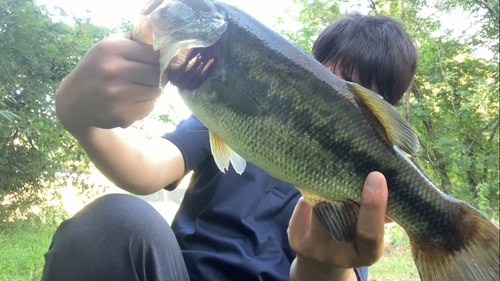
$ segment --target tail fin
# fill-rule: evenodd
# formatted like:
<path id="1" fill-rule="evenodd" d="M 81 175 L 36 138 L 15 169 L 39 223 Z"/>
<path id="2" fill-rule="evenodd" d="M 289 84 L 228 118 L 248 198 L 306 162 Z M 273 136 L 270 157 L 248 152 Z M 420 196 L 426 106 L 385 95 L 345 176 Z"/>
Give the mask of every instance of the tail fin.
<path id="1" fill-rule="evenodd" d="M 452 281 L 497 281 L 500 279 L 499 275 L 500 259 L 499 231 L 496 226 L 479 212 L 465 203 L 460 202 L 461 207 L 465 210 L 464 222 L 460 230 L 468 233 L 463 238 L 465 243 L 457 250 L 446 250 L 445 247 L 435 247 L 425 242 L 417 241 L 410 236 L 413 256 L 416 266 L 423 281 L 443 281 L 447 280 Z"/>

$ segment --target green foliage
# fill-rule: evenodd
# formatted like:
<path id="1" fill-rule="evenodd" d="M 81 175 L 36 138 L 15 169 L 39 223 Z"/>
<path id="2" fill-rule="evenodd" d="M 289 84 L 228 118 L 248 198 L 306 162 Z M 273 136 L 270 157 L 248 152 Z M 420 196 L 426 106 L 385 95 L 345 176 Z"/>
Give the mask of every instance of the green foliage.
<path id="1" fill-rule="evenodd" d="M 55 196 L 46 193 L 47 187 L 64 186 L 71 182 L 78 186 L 85 187 L 78 175 L 87 171 L 89 163 L 83 151 L 76 142 L 62 127 L 57 119 L 54 106 L 54 95 L 59 84 L 68 73 L 74 68 L 85 52 L 98 40 L 108 35 L 109 30 L 91 25 L 89 20 L 79 20 L 74 26 L 52 21 L 50 15 L 44 7 L 38 7 L 32 0 L 0 0 L 0 70 L 0 134 L 0 223 L 15 212 L 19 214 L 25 213 L 34 205 L 43 202 L 43 196 Z"/>
<path id="2" fill-rule="evenodd" d="M 394 223 L 385 224 L 385 240 L 384 257 L 379 261 L 370 267 L 369 272 L 369 280 L 372 281 L 394 281 L 392 280 L 420 281 L 419 275 L 411 255 L 409 255 L 411 248 L 408 237 L 402 227 Z"/>
<path id="3" fill-rule="evenodd" d="M 51 210 L 40 216 L 35 215 L 31 215 L 25 220 L 18 220 L 13 222 L 5 223 L 0 226 L 0 257 L 0 280 L 40 280 L 42 275 L 45 260 L 43 255 L 47 252 L 53 235 L 57 227 L 66 217 L 63 213 Z"/>
<path id="4" fill-rule="evenodd" d="M 426 173 L 435 184 L 445 192 L 468 202 L 489 216 L 499 219 L 499 86 L 499 67 L 498 48 L 499 44 L 498 15 L 498 0 L 489 1 L 471 0 L 438 0 L 433 7 L 424 0 L 379 0 L 367 2 L 370 14 L 381 14 L 389 16 L 402 23 L 416 44 L 420 56 L 418 69 L 411 88 L 412 97 L 407 95 L 398 107 L 401 111 L 410 112 L 408 118 L 419 136 L 422 147 L 418 158 Z M 296 0 L 295 4 L 301 8 L 300 14 L 294 16 L 288 15 L 302 26 L 299 30 L 282 30 L 283 34 L 309 51 L 317 34 L 329 23 L 342 16 L 340 10 L 345 6 L 343 1 L 311 0 Z M 466 14 L 475 21 L 465 30 L 451 30 L 443 28 L 441 19 L 457 14 Z M 494 55 L 481 57 L 478 52 L 486 48 Z M 326 9 L 325 17 L 321 17 L 322 9 Z"/>
<path id="5" fill-rule="evenodd" d="M 395 251 L 385 251 L 384 256 L 381 260 L 376 263 L 369 268 L 369 274 L 368 281 L 392 281 L 396 280 L 401 281 L 421 281 L 411 256 L 405 251 Z"/>
<path id="6" fill-rule="evenodd" d="M 290 39 L 301 47 L 309 52 L 312 48 L 314 40 L 321 30 L 322 30 L 331 22 L 341 16 L 339 5 L 342 2 L 348 2 L 343 0 L 338 2 L 333 1 L 307 0 L 294 0 L 294 4 L 300 6 L 301 10 L 299 14 L 295 19 L 296 21 L 300 22 L 300 29 L 293 31 L 281 28 L 281 26 L 287 26 L 287 24 L 290 19 L 281 17 L 277 17 L 277 26 L 281 31 L 282 34 Z M 286 12 L 290 13 L 290 9 Z"/>

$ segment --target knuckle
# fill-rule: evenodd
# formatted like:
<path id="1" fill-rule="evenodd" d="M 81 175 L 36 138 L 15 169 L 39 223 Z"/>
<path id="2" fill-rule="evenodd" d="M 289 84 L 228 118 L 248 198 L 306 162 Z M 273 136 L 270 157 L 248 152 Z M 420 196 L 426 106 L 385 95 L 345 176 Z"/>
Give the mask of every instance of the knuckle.
<path id="1" fill-rule="evenodd" d="M 379 241 L 380 237 L 380 236 L 374 229 L 366 227 L 358 226 L 356 230 L 356 235 L 358 240 L 362 240 L 363 242 L 370 243 L 376 243 Z"/>
<path id="2" fill-rule="evenodd" d="M 366 252 L 361 256 L 360 260 L 361 259 L 362 266 L 370 266 L 374 264 L 381 258 L 382 254 L 381 254 L 377 252 Z"/>
<path id="3" fill-rule="evenodd" d="M 117 63 L 113 62 L 113 60 L 107 59 L 100 65 L 100 71 L 102 76 L 101 77 L 105 80 L 110 80 L 114 79 L 119 76 L 120 76 L 121 68 L 119 67 Z"/>
<path id="4" fill-rule="evenodd" d="M 119 123 L 119 127 L 125 129 L 131 126 L 134 122 L 124 122 L 126 121 L 122 122 L 120 125 Z"/>
<path id="5" fill-rule="evenodd" d="M 142 119 L 149 115 L 153 110 L 155 105 L 154 101 L 149 101 L 151 102 L 147 102 L 146 107 L 146 109 L 144 111 L 143 116 L 141 116 L 141 120 Z"/>
<path id="6" fill-rule="evenodd" d="M 331 264 L 330 259 L 329 257 L 324 255 L 325 254 L 319 251 L 314 251 L 312 258 L 316 261 L 322 264 Z"/>
<path id="7" fill-rule="evenodd" d="M 141 112 L 138 116 L 138 120 L 141 120 L 147 117 L 151 111 L 152 110 L 145 110 Z"/>
<path id="8" fill-rule="evenodd" d="M 323 264 L 331 264 L 330 257 L 330 255 L 319 248 L 314 246 L 310 247 L 301 247 L 299 251 L 295 252 L 310 260 Z"/>
<path id="9" fill-rule="evenodd" d="M 109 104 L 110 107 L 114 107 L 116 111 L 122 110 L 118 107 L 125 102 L 123 91 L 123 89 L 118 85 L 109 85 L 106 91 L 107 93 L 108 100 Z"/>
<path id="10" fill-rule="evenodd" d="M 127 128 L 131 126 L 135 121 L 136 120 L 132 120 L 128 118 L 119 118 L 117 122 L 117 126 L 123 128 Z"/>
<path id="11" fill-rule="evenodd" d="M 296 253 L 300 253 L 301 251 L 300 242 L 299 242 L 295 239 L 290 239 L 289 242 L 289 244 L 292 250 Z"/>
<path id="12" fill-rule="evenodd" d="M 157 99 L 161 96 L 162 92 L 162 91 L 159 87 L 157 90 L 156 88 L 154 94 L 153 99 L 155 100 Z"/>
<path id="13" fill-rule="evenodd" d="M 113 52 L 113 50 L 116 50 L 118 46 L 118 43 L 116 39 L 111 38 L 108 38 L 104 39 L 95 44 L 93 48 L 93 51 L 100 54 L 107 54 Z"/>
<path id="14" fill-rule="evenodd" d="M 126 113 L 127 112 L 124 108 L 116 106 L 111 109 L 111 117 L 114 121 L 115 124 L 119 127 L 125 128 L 131 125 L 134 122 L 131 122 Z"/>
<path id="15" fill-rule="evenodd" d="M 375 244 L 379 242 L 378 241 L 372 237 L 373 238 L 368 238 L 367 240 L 363 241 L 363 239 L 359 239 L 362 245 L 361 247 L 358 247 L 358 253 L 359 261 L 360 263 L 358 267 L 363 266 L 370 266 L 374 264 L 382 257 L 383 253 L 383 248 L 384 250 L 383 244 L 381 245 Z M 372 243 L 370 244 L 374 246 L 365 246 L 368 245 L 364 243 Z"/>

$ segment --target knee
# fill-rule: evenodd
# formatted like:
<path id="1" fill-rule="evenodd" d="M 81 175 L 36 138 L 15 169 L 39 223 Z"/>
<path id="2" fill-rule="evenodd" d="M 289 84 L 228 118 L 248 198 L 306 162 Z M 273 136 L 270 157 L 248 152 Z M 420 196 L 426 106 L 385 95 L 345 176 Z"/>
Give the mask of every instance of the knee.
<path id="1" fill-rule="evenodd" d="M 93 277 L 84 278 L 83 276 L 96 276 L 100 280 L 125 280 L 136 273 L 130 273 L 130 269 L 138 268 L 148 259 L 143 254 L 160 250 L 164 256 L 168 255 L 168 250 L 177 245 L 175 238 L 168 224 L 163 218 L 151 205 L 139 198 L 133 196 L 120 194 L 113 194 L 100 197 L 86 206 L 74 216 L 61 224 L 54 235 L 49 251 L 45 254 L 46 262 L 44 270 L 44 280 L 97 280 Z M 127 278 L 116 277 L 107 278 L 112 272 L 122 272 Z M 65 277 L 57 278 L 51 278 L 56 275 Z"/>
<path id="2" fill-rule="evenodd" d="M 163 232 L 170 232 L 170 228 L 165 220 L 150 204 L 139 198 L 130 195 L 120 194 L 110 194 L 98 198 L 86 206 L 73 217 L 62 223 L 58 231 L 65 236 L 70 236 L 74 239 L 88 239 L 88 237 L 106 237 L 109 239 L 123 239 L 123 237 L 139 237 L 147 239 L 153 233 L 158 231 Z"/>
<path id="3" fill-rule="evenodd" d="M 87 225 L 92 225 L 92 228 L 105 231 L 111 236 L 114 231 L 118 231 L 133 234 L 137 232 L 142 233 L 147 232 L 156 228 L 169 228 L 168 224 L 162 216 L 151 205 L 140 198 L 124 194 L 111 194 L 100 197 L 86 206 L 72 218 L 76 224 Z"/>

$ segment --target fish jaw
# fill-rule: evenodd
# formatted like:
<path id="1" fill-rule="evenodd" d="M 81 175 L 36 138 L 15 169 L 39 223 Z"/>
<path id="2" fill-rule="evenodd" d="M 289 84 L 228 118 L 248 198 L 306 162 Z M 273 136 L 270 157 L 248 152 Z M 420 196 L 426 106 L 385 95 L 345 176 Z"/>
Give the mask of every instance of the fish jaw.
<path id="1" fill-rule="evenodd" d="M 143 11 L 149 13 L 139 16 L 132 28 L 132 38 L 143 43 L 152 45 L 155 51 L 160 51 L 160 87 L 169 81 L 181 90 L 189 85 L 191 87 L 199 87 L 213 69 L 217 60 L 216 49 L 215 45 L 227 29 L 226 16 L 224 10 L 211 1 L 207 0 L 179 0 L 163 2 L 164 1 L 149 1 Z M 199 80 L 198 82 L 192 80 Z"/>
<path id="2" fill-rule="evenodd" d="M 132 39 L 141 43 L 151 45 L 153 44 L 153 30 L 149 22 L 149 15 L 165 1 L 163 0 L 147 0 L 143 5 L 139 16 L 135 20 L 132 24 L 131 31 Z"/>

